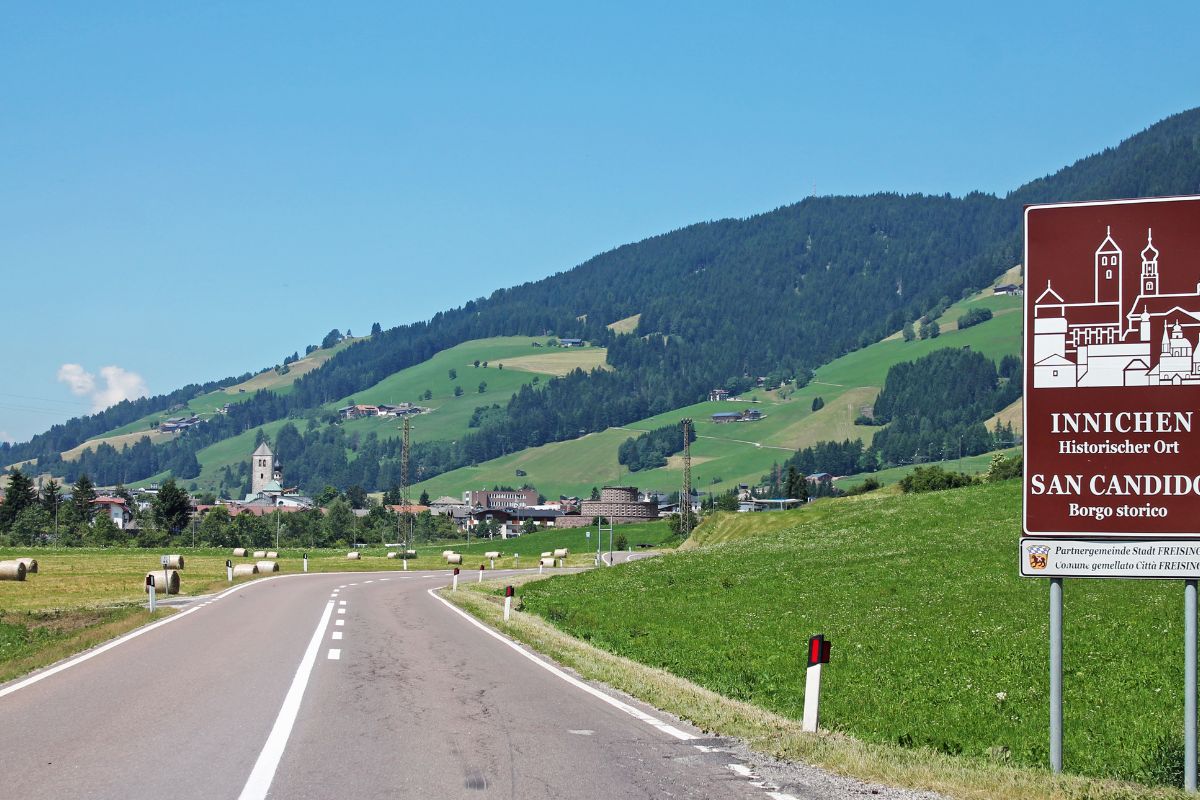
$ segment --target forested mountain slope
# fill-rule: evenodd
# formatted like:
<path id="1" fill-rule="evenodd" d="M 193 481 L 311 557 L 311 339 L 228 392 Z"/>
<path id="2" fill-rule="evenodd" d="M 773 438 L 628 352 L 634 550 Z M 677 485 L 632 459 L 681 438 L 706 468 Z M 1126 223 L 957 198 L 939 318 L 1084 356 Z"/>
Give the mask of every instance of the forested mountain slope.
<path id="1" fill-rule="evenodd" d="M 1115 147 L 1001 197 L 975 193 L 964 197 L 880 194 L 867 197 L 817 197 L 746 219 L 700 223 L 601 254 L 570 271 L 494 293 L 420 323 L 393 328 L 351 346 L 297 382 L 286 396 L 263 390 L 175 442 L 164 444 L 160 464 L 180 465 L 186 479 L 199 449 L 271 421 L 309 416 L 320 406 L 351 395 L 464 340 L 500 335 L 574 335 L 607 347 L 611 371 L 573 374 L 520 390 L 487 427 L 453 443 L 429 444 L 417 455 L 426 475 L 483 459 L 637 420 L 697 402 L 713 387 L 747 374 L 806 379 L 813 368 L 885 336 L 939 303 L 984 285 L 1019 259 L 1022 204 L 1037 201 L 1186 193 L 1200 190 L 1200 109 L 1169 118 Z M 39 457 L 52 470 L 67 471 L 70 466 L 53 463 L 55 454 L 86 439 L 84 423 L 63 425 L 59 435 L 0 449 L 3 463 Z M 640 313 L 636 332 L 616 335 L 606 324 Z M 148 476 L 126 472 L 129 481 Z"/>

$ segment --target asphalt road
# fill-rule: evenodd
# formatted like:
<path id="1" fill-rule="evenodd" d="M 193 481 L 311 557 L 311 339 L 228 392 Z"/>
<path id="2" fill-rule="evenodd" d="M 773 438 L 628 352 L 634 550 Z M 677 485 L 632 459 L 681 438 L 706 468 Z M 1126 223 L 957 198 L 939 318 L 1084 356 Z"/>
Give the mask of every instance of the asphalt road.
<path id="1" fill-rule="evenodd" d="M 716 741 L 650 707 L 584 683 L 481 626 L 427 591 L 448 582 L 447 574 L 389 572 L 288 576 L 259 580 L 207 599 L 90 657 L 0 687 L 0 761 L 6 768 L 5 797 L 183 800 L 187 798 L 542 798 L 788 798 L 753 775 Z"/>

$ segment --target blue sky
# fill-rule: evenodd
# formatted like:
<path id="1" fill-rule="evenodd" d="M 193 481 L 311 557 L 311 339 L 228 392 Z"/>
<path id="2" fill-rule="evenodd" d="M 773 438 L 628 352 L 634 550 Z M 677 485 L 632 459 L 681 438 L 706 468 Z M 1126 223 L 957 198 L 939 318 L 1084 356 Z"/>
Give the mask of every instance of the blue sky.
<path id="1" fill-rule="evenodd" d="M 222 3 L 28 4 L 0 0 L 0 316 L 6 336 L 0 378 L 0 438 L 19 440 L 127 394 L 157 393 L 272 365 L 335 328 L 356 332 L 418 320 L 493 290 L 568 269 L 600 251 L 697 221 L 753 214 L 817 194 L 1004 192 L 1118 141 L 1173 113 L 1200 104 L 1194 48 L 1200 5 L 1192 3 L 991 4 L 927 3 L 581 4 Z"/>

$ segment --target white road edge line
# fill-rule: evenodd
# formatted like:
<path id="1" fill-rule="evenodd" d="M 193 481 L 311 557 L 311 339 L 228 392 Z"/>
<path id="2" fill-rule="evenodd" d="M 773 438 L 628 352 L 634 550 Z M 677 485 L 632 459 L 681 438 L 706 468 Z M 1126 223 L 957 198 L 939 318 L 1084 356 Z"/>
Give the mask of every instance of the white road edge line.
<path id="1" fill-rule="evenodd" d="M 334 606 L 330 601 L 325 606 L 317 626 L 299 665 L 272 729 L 240 795 L 238 800 L 261 800 L 266 797 L 298 714 L 302 698 L 308 682 Z"/>
<path id="2" fill-rule="evenodd" d="M 568 683 L 619 710 L 677 739 L 684 741 L 698 738 L 607 694 L 568 674 L 525 649 L 515 641 L 492 629 L 438 595 L 436 587 L 426 590 L 428 594 L 481 630 L 488 635 L 498 640 L 535 664 Z"/>

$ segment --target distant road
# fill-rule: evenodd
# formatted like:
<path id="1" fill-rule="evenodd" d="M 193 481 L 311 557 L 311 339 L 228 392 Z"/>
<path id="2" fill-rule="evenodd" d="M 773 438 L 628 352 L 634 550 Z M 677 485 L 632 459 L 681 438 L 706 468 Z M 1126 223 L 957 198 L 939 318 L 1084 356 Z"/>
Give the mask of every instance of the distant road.
<path id="1" fill-rule="evenodd" d="M 427 591 L 447 583 L 447 574 L 388 573 L 298 575 L 259 580 L 203 601 L 87 659 L 0 687 L 0 757 L 7 769 L 4 795 L 25 800 L 91 798 L 163 800 L 253 798 L 546 798 L 788 798 L 771 787 L 756 786 L 729 753 L 706 745 L 699 732 L 653 709 L 575 680 L 469 618 Z"/>

